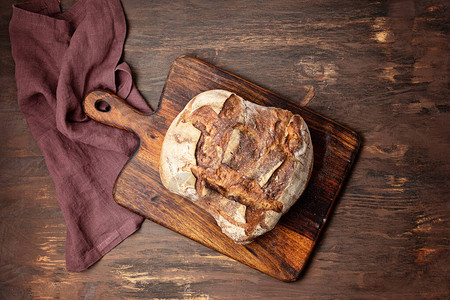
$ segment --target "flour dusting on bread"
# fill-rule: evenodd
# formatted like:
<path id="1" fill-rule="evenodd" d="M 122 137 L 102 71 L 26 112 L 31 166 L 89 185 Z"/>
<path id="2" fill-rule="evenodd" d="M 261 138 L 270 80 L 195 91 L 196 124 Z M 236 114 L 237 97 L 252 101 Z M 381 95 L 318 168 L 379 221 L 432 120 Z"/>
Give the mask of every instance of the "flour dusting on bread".
<path id="1" fill-rule="evenodd" d="M 212 215 L 224 233 L 237 243 L 249 243 L 255 238 L 274 228 L 280 218 L 298 199 L 306 187 L 312 170 L 313 160 L 313 150 L 308 128 L 301 116 L 279 108 L 260 106 L 228 91 L 220 90 L 212 90 L 201 93 L 193 98 L 173 121 L 165 136 L 160 159 L 160 174 L 163 185 L 171 191 L 187 198 L 195 203 Z"/>

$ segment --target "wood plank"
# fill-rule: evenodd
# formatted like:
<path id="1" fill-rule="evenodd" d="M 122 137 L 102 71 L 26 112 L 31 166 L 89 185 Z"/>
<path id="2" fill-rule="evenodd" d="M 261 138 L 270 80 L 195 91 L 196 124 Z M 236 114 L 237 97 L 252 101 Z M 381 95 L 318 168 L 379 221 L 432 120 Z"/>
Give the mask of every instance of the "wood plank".
<path id="1" fill-rule="evenodd" d="M 21 157 L 42 156 L 34 142 L 18 107 L 8 32 L 12 4 L 26 0 L 0 1 L 0 48 L 2 56 L 0 107 L 0 174 L 4 174 L 0 181 L 0 299 L 62 298 L 105 299 L 141 298 L 146 299 L 341 299 L 449 299 L 449 220 L 448 196 L 450 192 L 449 127 L 448 45 L 449 1 L 431 0 L 382 1 L 322 0 L 315 1 L 263 0 L 221 1 L 219 11 L 217 1 L 164 1 L 122 0 L 128 27 L 123 59 L 130 65 L 139 89 L 151 105 L 156 108 L 171 64 L 179 55 L 190 54 L 241 76 L 301 105 L 304 94 L 299 86 L 314 85 L 316 95 L 306 106 L 355 130 L 363 136 L 364 142 L 351 175 L 344 187 L 305 271 L 297 282 L 285 284 L 150 221 L 145 222 L 140 230 L 111 251 L 93 267 L 82 273 L 66 272 L 64 259 L 65 225 L 50 176 L 41 166 Z M 76 0 L 61 0 L 63 7 L 68 8 Z"/>

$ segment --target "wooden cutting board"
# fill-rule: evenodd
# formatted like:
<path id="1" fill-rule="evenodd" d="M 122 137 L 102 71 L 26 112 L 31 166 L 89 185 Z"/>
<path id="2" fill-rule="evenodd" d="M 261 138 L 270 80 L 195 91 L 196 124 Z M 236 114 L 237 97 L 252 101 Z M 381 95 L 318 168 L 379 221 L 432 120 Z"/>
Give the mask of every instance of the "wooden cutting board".
<path id="1" fill-rule="evenodd" d="M 209 64 L 188 56 L 183 56 L 174 61 L 168 76 L 157 111 L 149 116 L 141 114 L 114 95 L 105 91 L 94 91 L 87 96 L 84 102 L 84 109 L 91 118 L 103 123 L 131 131 L 138 135 L 141 142 L 137 150 L 122 170 L 116 181 L 113 193 L 115 201 L 121 205 L 149 219 L 260 271 L 283 281 L 295 281 L 298 277 L 312 251 L 353 162 L 360 145 L 360 139 L 355 132 L 254 84 Z M 281 219 L 274 229 L 247 245 L 238 245 L 222 233 L 215 221 L 210 215 L 185 198 L 173 194 L 164 188 L 160 180 L 158 165 L 161 148 L 165 133 L 175 117 L 196 94 L 212 89 L 223 89 L 231 91 L 246 99 L 262 105 L 280 107 L 301 115 L 309 127 L 314 149 L 314 169 L 308 186 L 299 200 Z"/>

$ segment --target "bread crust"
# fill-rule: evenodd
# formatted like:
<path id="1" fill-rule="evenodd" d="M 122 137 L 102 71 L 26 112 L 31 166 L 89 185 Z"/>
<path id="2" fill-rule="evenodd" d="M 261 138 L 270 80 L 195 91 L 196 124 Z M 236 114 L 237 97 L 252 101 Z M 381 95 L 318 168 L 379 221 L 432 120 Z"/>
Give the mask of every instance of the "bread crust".
<path id="1" fill-rule="evenodd" d="M 313 163 L 313 149 L 308 128 L 302 117 L 281 109 L 264 107 L 245 100 L 229 91 L 221 90 L 211 90 L 199 94 L 192 99 L 173 121 L 166 134 L 162 147 L 159 168 L 162 183 L 170 191 L 187 198 L 201 207 L 213 216 L 223 232 L 237 243 L 245 244 L 250 242 L 255 238 L 274 228 L 280 218 L 298 199 L 306 187 L 312 171 Z M 283 142 L 274 142 L 269 150 L 260 147 L 251 155 L 263 156 L 257 150 L 264 151 L 269 159 L 259 158 L 260 166 L 253 160 L 244 159 L 248 149 L 244 147 L 242 131 L 238 126 L 246 126 L 247 130 L 257 130 L 260 125 L 267 133 L 266 140 L 278 136 L 272 131 L 283 130 L 278 135 Z M 213 121 L 204 120 L 197 116 L 203 107 L 213 111 L 204 111 L 215 118 L 222 117 L 227 123 L 230 118 L 236 119 L 228 128 L 227 135 L 223 130 L 213 134 L 206 131 L 211 130 Z M 217 150 L 206 161 L 201 157 L 202 145 L 211 142 L 210 138 L 222 134 L 224 146 L 212 148 Z M 263 200 L 248 195 L 252 192 L 250 187 L 264 190 L 267 199 Z M 274 116 L 273 126 L 256 124 L 260 117 Z M 231 186 L 225 181 L 233 174 L 240 177 L 240 187 Z M 224 104 L 231 108 L 231 112 L 225 112 Z M 214 160 L 214 154 L 219 157 L 221 161 Z M 220 178 L 219 168 L 225 175 Z M 245 197 L 241 197 L 241 193 L 247 193 Z M 247 161 L 250 166 L 244 166 Z M 230 104 L 231 98 L 235 102 Z"/>

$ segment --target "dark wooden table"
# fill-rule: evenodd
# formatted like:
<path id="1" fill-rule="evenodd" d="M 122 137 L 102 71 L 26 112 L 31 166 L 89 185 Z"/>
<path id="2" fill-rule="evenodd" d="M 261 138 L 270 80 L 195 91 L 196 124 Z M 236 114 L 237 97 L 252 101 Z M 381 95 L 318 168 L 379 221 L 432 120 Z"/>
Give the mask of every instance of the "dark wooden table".
<path id="1" fill-rule="evenodd" d="M 275 1 L 156 1 L 122 0 L 129 28 L 123 58 L 131 65 L 138 87 L 152 106 L 156 107 L 170 65 L 179 55 L 190 54 L 241 76 L 283 96 L 299 102 L 299 86 L 314 85 L 316 97 L 304 105 L 357 131 L 364 138 L 361 151 L 307 268 L 296 283 L 286 283 L 276 280 L 149 221 L 145 222 L 140 230 L 114 249 L 89 270 L 79 273 L 67 273 L 64 260 L 65 224 L 56 200 L 55 189 L 39 150 L 18 107 L 8 32 L 12 1 L 1 1 L 0 38 L 1 67 L 0 72 L 0 138 L 0 298 L 73 299 L 157 298 L 162 299 L 253 299 L 257 298 L 354 299 L 446 299 L 450 298 L 449 219 L 450 177 L 449 1 L 339 1 L 335 0 Z M 63 9 L 69 7 L 74 1 L 62 1 Z"/>

